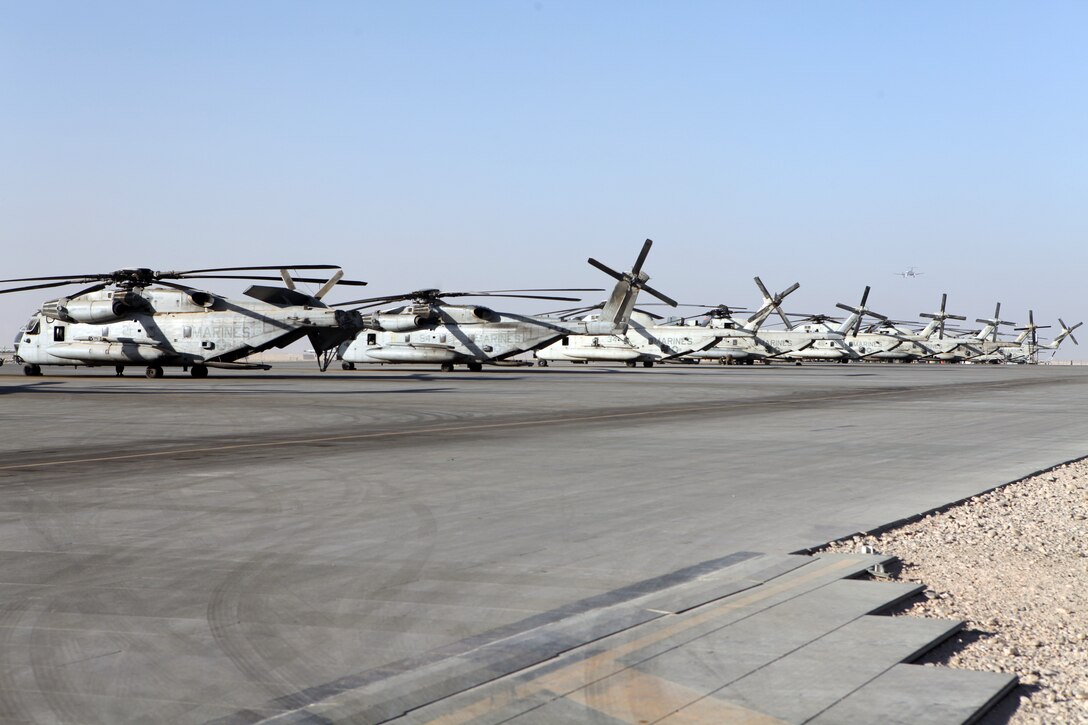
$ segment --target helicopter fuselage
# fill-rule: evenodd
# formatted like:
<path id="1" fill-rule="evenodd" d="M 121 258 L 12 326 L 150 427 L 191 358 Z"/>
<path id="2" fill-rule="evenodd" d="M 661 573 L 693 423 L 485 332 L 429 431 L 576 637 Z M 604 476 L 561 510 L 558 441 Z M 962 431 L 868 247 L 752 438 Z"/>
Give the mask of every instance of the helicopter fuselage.
<path id="1" fill-rule="evenodd" d="M 15 340 L 15 359 L 29 366 L 56 365 L 83 366 L 145 364 L 152 366 L 227 366 L 249 355 L 275 347 L 283 347 L 315 328 L 340 327 L 352 314 L 321 307 L 279 306 L 257 301 L 236 301 L 201 291 L 160 288 L 123 290 L 105 289 L 70 298 L 47 301 L 19 332 Z"/>
<path id="2" fill-rule="evenodd" d="M 842 334 L 822 328 L 787 330 L 748 330 L 729 320 L 713 319 L 708 325 L 676 324 L 656 324 L 636 312 L 624 337 L 601 337 L 574 335 L 536 351 L 537 359 L 548 361 L 574 361 L 651 362 L 669 359 L 699 359 L 744 361 L 762 359 L 821 360 L 838 360 L 848 355 L 841 344 Z"/>
<path id="3" fill-rule="evenodd" d="M 572 321 L 495 311 L 483 306 L 438 304 L 412 305 L 363 316 L 367 329 L 339 347 L 338 357 L 346 363 L 424 363 L 439 364 L 496 362 L 541 347 L 568 335 L 592 330 L 604 335 L 613 331 L 613 324 L 597 321 Z"/>

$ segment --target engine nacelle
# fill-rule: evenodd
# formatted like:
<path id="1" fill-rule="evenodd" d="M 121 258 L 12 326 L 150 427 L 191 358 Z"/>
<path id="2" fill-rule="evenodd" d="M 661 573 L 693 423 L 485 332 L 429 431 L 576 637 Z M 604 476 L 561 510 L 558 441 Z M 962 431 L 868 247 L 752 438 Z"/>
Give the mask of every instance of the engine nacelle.
<path id="1" fill-rule="evenodd" d="M 216 299 L 215 295 L 204 291 L 194 290 L 187 295 L 190 302 L 199 307 L 206 308 L 212 307 L 215 303 Z"/>
<path id="2" fill-rule="evenodd" d="M 475 306 L 472 310 L 473 315 L 479 319 L 486 321 L 498 321 L 498 315 L 490 308 L 482 306 Z"/>
<path id="3" fill-rule="evenodd" d="M 408 332 L 420 329 L 427 324 L 428 319 L 424 316 L 412 314 L 403 314 L 375 313 L 364 317 L 364 321 L 367 327 L 392 332 Z"/>
<path id="4" fill-rule="evenodd" d="M 70 300 L 63 298 L 46 302 L 41 309 L 46 316 L 68 322 L 81 323 L 107 323 L 116 321 L 148 306 L 145 299 L 137 293 L 130 291 L 116 291 L 109 299 L 99 300 L 77 298 Z"/>
<path id="5" fill-rule="evenodd" d="M 67 303 L 59 308 L 60 318 L 68 321 L 80 323 L 99 323 L 117 321 L 124 313 L 124 307 L 111 300 L 95 301 L 74 300 Z"/>

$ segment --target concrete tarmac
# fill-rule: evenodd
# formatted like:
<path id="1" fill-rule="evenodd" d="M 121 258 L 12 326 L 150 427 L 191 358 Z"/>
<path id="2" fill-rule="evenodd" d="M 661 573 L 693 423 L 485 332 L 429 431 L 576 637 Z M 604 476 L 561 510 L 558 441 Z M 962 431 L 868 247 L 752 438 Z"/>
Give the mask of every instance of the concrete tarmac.
<path id="1" fill-rule="evenodd" d="M 15 366 L 0 367 L 0 722 L 248 722 L 287 708 L 329 683 L 407 669 L 450 646 L 635 584 L 742 551 L 788 553 L 903 519 L 1088 453 L 1088 367 L 870 365 L 626 368 L 596 367 L 500 368 L 477 374 L 405 367 L 319 373 L 306 367 L 278 367 L 269 373 L 221 373 L 199 381 L 175 371 L 164 379 L 116 378 L 107 367 L 29 379 Z"/>

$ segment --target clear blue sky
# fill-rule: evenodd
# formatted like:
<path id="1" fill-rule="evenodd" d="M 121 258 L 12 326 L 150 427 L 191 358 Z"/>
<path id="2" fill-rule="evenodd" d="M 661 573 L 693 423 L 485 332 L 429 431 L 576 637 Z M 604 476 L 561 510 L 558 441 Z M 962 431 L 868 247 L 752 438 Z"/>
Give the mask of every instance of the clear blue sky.
<path id="1" fill-rule="evenodd" d="M 792 309 L 826 312 L 872 285 L 871 307 L 898 317 L 935 309 L 946 290 L 953 310 L 974 317 L 989 316 L 1000 299 L 1005 317 L 1022 323 L 1030 306 L 1042 322 L 1088 318 L 1082 291 L 1088 233 L 1088 53 L 1084 42 L 1088 4 L 1055 2 L 507 2 L 0 2 L 0 242 L 4 251 L 1 277 L 98 272 L 125 266 L 172 268 L 283 262 L 339 263 L 374 295 L 424 287 L 592 286 L 608 282 L 584 257 L 627 268 L 644 237 L 656 239 L 647 268 L 658 287 L 685 301 L 754 304 L 756 274 L 777 290 L 800 280 Z M 0 296 L 0 319 L 8 340 L 44 294 Z M 926 273 L 914 281 L 893 275 L 912 264 Z"/>

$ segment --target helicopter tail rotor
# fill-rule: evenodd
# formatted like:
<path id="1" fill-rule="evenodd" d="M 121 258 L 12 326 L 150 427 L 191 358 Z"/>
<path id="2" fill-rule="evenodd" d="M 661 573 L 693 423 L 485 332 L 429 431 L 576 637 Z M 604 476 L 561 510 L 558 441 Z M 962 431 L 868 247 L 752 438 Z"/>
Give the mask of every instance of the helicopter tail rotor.
<path id="1" fill-rule="evenodd" d="M 883 321 L 887 320 L 888 316 L 873 312 L 866 306 L 869 294 L 871 290 L 870 286 L 865 286 L 859 305 L 855 307 L 839 303 L 835 305 L 837 307 L 851 313 L 851 317 L 841 331 L 845 333 L 848 332 L 855 337 L 859 334 L 862 322 L 865 317 L 871 317 Z M 847 328 L 847 325 L 850 325 L 853 329 Z"/>
<path id="2" fill-rule="evenodd" d="M 1066 338 L 1072 339 L 1073 343 L 1079 345 L 1078 342 L 1072 333 L 1083 324 L 1083 322 L 1079 322 L 1071 326 L 1066 325 L 1059 317 L 1059 322 L 1062 329 L 1058 336 L 1054 339 L 1053 343 L 1056 348 Z"/>
<path id="3" fill-rule="evenodd" d="M 997 302 L 995 309 L 994 317 L 989 319 L 982 318 L 976 319 L 976 322 L 983 323 L 986 327 L 993 328 L 984 335 L 985 327 L 980 333 L 980 338 L 988 337 L 992 341 L 997 341 L 1000 326 L 1013 326 L 1015 322 L 1005 321 L 1000 319 L 1000 313 L 1001 303 Z"/>
<path id="4" fill-rule="evenodd" d="M 757 330 L 772 312 L 776 312 L 782 320 L 787 330 L 792 329 L 793 324 L 781 308 L 782 301 L 790 294 L 799 288 L 800 284 L 796 282 L 781 292 L 772 296 L 759 277 L 755 277 L 755 282 L 763 297 L 763 305 L 744 323 L 747 329 Z"/>
<path id="5" fill-rule="evenodd" d="M 622 285 L 626 285 L 633 291 L 636 296 L 639 291 L 644 291 L 671 306 L 677 306 L 677 302 L 659 291 L 645 284 L 651 277 L 641 271 L 652 244 L 652 240 L 646 239 L 630 272 L 621 273 L 592 258 L 588 258 L 588 263 L 617 280 Z"/>
<path id="6" fill-rule="evenodd" d="M 1017 331 L 1022 333 L 1015 339 L 1016 343 L 1022 344 L 1028 342 L 1033 353 L 1037 351 L 1038 345 L 1038 330 L 1043 329 L 1048 329 L 1050 325 L 1038 325 L 1034 323 L 1033 310 L 1029 310 L 1027 325 L 1023 327 L 1013 328 Z"/>
<path id="7" fill-rule="evenodd" d="M 608 333 L 626 330 L 639 292 L 644 291 L 671 306 L 677 306 L 677 302 L 670 297 L 650 287 L 646 283 L 650 278 L 642 269 L 653 241 L 646 239 L 631 270 L 625 273 L 620 273 L 592 258 L 588 259 L 589 264 L 613 277 L 617 282 L 609 298 L 603 307 L 600 316 L 601 327 L 608 326 Z"/>
<path id="8" fill-rule="evenodd" d="M 943 340 L 945 336 L 947 320 L 966 320 L 966 316 L 946 313 L 947 293 L 943 293 L 940 308 L 937 313 L 920 313 L 921 317 L 935 320 L 924 328 L 923 333 L 927 337 L 935 330 L 937 331 L 939 340 Z"/>

